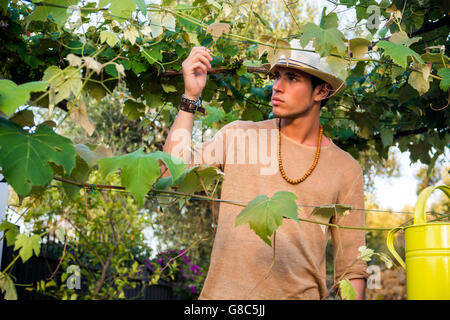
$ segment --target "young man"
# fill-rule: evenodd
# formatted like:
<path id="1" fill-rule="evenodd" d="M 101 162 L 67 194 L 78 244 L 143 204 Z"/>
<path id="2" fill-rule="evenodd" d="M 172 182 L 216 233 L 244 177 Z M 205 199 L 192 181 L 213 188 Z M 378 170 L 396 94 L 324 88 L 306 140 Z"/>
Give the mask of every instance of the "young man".
<path id="1" fill-rule="evenodd" d="M 195 47 L 182 65 L 185 84 L 185 90 L 178 115 L 170 131 L 163 150 L 193 165 L 200 164 L 216 165 L 225 173 L 220 198 L 227 200 L 250 201 L 258 195 L 272 196 L 276 191 L 291 191 L 297 196 L 299 218 L 314 219 L 311 215 L 313 207 L 334 204 L 346 204 L 358 209 L 364 208 L 362 171 L 357 161 L 322 134 L 319 119 L 321 102 L 329 97 L 330 92 L 337 93 L 343 89 L 344 82 L 332 74 L 317 54 L 305 51 L 291 50 L 291 56 L 287 61 L 283 56 L 270 72 L 274 75 L 272 102 L 274 119 L 255 122 L 238 120 L 224 126 L 212 139 L 190 148 L 195 110 L 199 110 L 198 102 L 206 82 L 207 73 L 212 59 L 206 47 Z M 365 231 L 351 229 L 338 229 L 302 221 L 300 225 L 286 218 L 276 234 L 276 242 L 271 239 L 276 248 L 274 265 L 267 275 L 273 259 L 273 249 L 261 240 L 247 225 L 235 227 L 235 219 L 243 208 L 221 201 L 210 266 L 200 299 L 322 299 L 327 293 L 325 251 L 330 232 L 332 237 L 335 265 L 334 273 L 335 279 L 348 278 L 358 293 L 356 299 L 364 299 L 365 283 L 367 276 L 365 262 L 357 258 L 359 247 L 365 245 Z M 332 216 L 330 222 L 344 226 L 365 226 L 364 211 L 352 209 L 349 214 L 340 217 Z M 298 40 L 293 40 L 290 48 L 300 48 Z"/>

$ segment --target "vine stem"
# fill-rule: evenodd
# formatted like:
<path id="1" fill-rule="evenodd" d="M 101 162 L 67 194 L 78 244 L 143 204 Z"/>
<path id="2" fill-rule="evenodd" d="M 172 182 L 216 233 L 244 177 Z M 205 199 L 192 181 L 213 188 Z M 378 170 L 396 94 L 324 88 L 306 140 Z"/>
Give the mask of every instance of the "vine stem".
<path id="1" fill-rule="evenodd" d="M 372 228 L 362 227 L 346 226 L 342 226 L 335 224 L 328 223 L 302 218 L 297 218 L 301 221 L 323 225 L 336 228 L 347 229 L 362 230 L 385 231 L 389 231 L 393 228 Z M 176 195 L 181 196 L 194 197 L 207 200 L 213 201 L 220 200 L 220 199 L 209 196 L 200 195 L 167 190 L 151 189 L 148 193 L 154 192 L 159 193 Z M 59 177 L 54 177 L 55 180 L 71 184 L 76 185 L 83 188 L 92 189 L 94 184 L 86 183 L 82 183 L 75 181 Z M 126 190 L 126 188 L 121 186 L 95 184 L 95 188 L 102 189 L 107 189 Z M 230 201 L 227 203 L 234 205 L 242 207 L 246 207 L 248 205 Z"/>

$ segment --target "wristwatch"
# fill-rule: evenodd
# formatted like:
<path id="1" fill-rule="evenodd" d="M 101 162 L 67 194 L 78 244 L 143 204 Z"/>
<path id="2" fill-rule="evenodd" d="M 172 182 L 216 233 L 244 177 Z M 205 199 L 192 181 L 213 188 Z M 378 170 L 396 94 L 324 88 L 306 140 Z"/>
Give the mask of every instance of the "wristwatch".
<path id="1" fill-rule="evenodd" d="M 201 101 L 200 97 L 197 101 L 186 98 L 187 97 L 183 94 L 182 93 L 180 104 L 180 110 L 186 111 L 191 113 L 195 113 L 197 111 L 202 112 L 200 113 L 205 114 L 205 110 L 201 105 Z"/>

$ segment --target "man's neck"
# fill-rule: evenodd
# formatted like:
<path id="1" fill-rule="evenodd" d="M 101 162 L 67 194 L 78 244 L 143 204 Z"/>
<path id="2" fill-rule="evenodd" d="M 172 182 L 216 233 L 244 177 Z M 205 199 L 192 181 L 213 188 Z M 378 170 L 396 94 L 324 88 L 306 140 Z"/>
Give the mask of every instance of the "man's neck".
<path id="1" fill-rule="evenodd" d="M 281 133 L 286 136 L 296 141 L 301 144 L 309 146 L 317 146 L 318 142 L 318 137 L 320 128 L 319 121 L 319 116 L 313 118 L 305 117 L 301 117 L 293 119 L 291 118 L 285 118 L 281 119 Z M 323 135 L 322 136 L 321 146 L 326 146 L 330 144 L 330 140 Z"/>

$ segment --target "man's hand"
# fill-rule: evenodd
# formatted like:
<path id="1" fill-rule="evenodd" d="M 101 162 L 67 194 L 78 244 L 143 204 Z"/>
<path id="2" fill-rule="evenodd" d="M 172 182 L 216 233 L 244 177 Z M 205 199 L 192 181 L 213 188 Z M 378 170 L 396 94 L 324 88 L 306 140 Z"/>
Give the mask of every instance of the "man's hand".
<path id="1" fill-rule="evenodd" d="M 183 75 L 185 86 L 185 94 L 187 98 L 192 100 L 196 100 L 200 97 L 203 90 L 206 84 L 207 74 L 207 70 L 212 68 L 210 62 L 212 59 L 209 48 L 204 47 L 194 47 L 191 51 L 188 57 L 183 61 L 182 66 Z"/>

